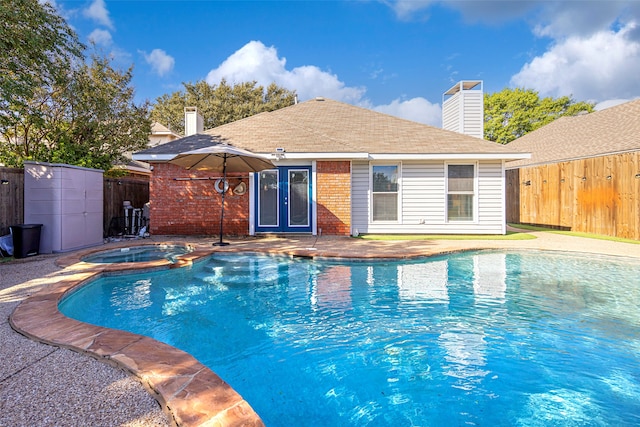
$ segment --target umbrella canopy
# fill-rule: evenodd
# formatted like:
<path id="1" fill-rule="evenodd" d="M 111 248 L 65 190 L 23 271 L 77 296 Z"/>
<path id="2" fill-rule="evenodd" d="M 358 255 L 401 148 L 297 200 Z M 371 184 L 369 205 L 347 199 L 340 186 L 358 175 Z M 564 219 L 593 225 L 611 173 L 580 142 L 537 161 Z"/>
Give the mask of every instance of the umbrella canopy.
<path id="1" fill-rule="evenodd" d="M 272 169 L 276 167 L 270 160 L 258 154 L 226 144 L 217 144 L 179 154 L 168 162 L 178 165 L 188 170 L 207 171 L 215 171 L 222 172 L 224 181 L 221 193 L 222 201 L 220 223 L 220 241 L 215 245 L 227 245 L 223 241 L 224 202 L 226 189 L 226 173 L 258 172 L 267 169 Z"/>
<path id="2" fill-rule="evenodd" d="M 268 159 L 258 154 L 226 144 L 218 144 L 198 149 L 181 153 L 168 162 L 183 167 L 188 170 L 207 171 L 216 171 L 221 173 L 256 172 L 267 169 L 272 169 L 276 166 Z"/>

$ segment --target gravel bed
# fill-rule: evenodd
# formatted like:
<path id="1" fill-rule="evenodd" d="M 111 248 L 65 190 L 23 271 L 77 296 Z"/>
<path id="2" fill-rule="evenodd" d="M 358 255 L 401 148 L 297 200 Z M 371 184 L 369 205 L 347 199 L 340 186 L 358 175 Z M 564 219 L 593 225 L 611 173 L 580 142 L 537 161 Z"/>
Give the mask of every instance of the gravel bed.
<path id="1" fill-rule="evenodd" d="M 36 292 L 47 283 L 46 277 L 61 270 L 55 263 L 56 255 L 40 255 L 35 257 L 7 262 L 0 262 L 0 366 L 0 426 L 90 426 L 94 427 L 133 426 L 171 426 L 170 420 L 157 402 L 135 378 L 121 370 L 100 362 L 90 357 L 69 350 L 34 342 L 12 330 L 7 320 L 12 311 L 23 299 Z"/>

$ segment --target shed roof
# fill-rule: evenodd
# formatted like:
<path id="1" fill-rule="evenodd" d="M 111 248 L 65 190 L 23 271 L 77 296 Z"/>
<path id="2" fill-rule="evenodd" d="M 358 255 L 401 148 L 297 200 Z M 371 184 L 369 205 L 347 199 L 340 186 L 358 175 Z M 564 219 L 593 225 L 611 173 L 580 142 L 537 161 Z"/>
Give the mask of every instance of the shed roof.
<path id="1" fill-rule="evenodd" d="M 415 155 L 474 155 L 508 159 L 524 157 L 521 151 L 492 142 L 402 119 L 363 108 L 323 98 L 317 98 L 271 112 L 262 113 L 208 130 L 201 134 L 187 137 L 136 153 L 135 158 L 141 160 L 159 159 L 186 151 L 217 143 L 225 142 L 254 152 L 267 154 L 275 152 L 276 148 L 281 148 L 289 155 L 293 153 L 311 158 L 335 157 L 340 155 L 352 159 L 354 154 L 365 155 L 373 154 L 406 156 Z"/>
<path id="2" fill-rule="evenodd" d="M 530 159 L 507 162 L 507 169 L 592 157 L 640 150 L 640 99 L 632 101 L 592 113 L 570 117 L 562 117 L 540 128 L 513 141 L 505 146 L 518 150 L 526 151 L 531 153 Z"/>

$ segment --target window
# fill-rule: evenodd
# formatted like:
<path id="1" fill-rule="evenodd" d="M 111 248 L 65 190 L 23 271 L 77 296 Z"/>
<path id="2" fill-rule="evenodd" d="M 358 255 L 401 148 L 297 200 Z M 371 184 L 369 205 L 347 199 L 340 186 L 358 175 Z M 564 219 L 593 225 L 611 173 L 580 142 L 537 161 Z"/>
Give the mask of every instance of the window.
<path id="1" fill-rule="evenodd" d="M 474 217 L 475 176 L 475 165 L 448 165 L 447 170 L 447 217 L 448 221 L 472 221 Z"/>
<path id="2" fill-rule="evenodd" d="M 398 165 L 386 165 L 374 166 L 372 168 L 372 221 L 398 221 Z"/>
<path id="3" fill-rule="evenodd" d="M 278 200 L 279 200 L 278 189 L 278 170 L 265 170 L 258 174 L 258 189 L 259 194 L 258 199 L 258 226 L 265 227 L 278 226 L 279 211 Z"/>

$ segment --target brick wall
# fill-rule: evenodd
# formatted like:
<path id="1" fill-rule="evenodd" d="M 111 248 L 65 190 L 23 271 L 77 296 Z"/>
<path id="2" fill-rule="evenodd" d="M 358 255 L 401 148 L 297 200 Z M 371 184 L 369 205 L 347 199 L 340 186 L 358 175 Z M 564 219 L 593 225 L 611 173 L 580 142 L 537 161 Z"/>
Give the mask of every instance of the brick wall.
<path id="1" fill-rule="evenodd" d="M 220 176 L 214 172 L 198 172 L 188 171 L 178 166 L 166 163 L 155 163 L 150 183 L 150 230 L 151 234 L 170 235 L 219 235 L 219 229 L 221 209 L 221 195 L 217 193 L 214 187 L 215 178 Z M 225 195 L 225 215 L 223 227 L 224 235 L 247 235 L 249 230 L 248 218 L 249 190 L 242 196 L 232 194 L 231 190 L 243 180 L 248 186 L 248 174 L 241 175 L 228 175 L 230 188 Z M 214 178 L 209 180 L 177 181 L 173 178 Z"/>
<path id="2" fill-rule="evenodd" d="M 219 176 L 212 172 L 189 172 L 178 166 L 166 163 L 155 163 L 150 183 L 150 233 L 158 235 L 217 235 L 219 231 L 221 197 L 214 189 L 215 178 Z M 326 235 L 349 235 L 351 222 L 351 181 L 349 161 L 317 161 L 317 197 L 318 227 Z M 249 231 L 249 190 L 242 196 L 234 195 L 230 189 L 225 196 L 225 215 L 223 227 L 224 235 L 247 235 Z M 242 179 L 248 186 L 248 175 L 229 175 L 230 188 L 234 188 Z M 187 177 L 192 178 L 214 178 L 210 180 L 174 180 Z"/>
<path id="3" fill-rule="evenodd" d="M 349 235 L 351 223 L 351 165 L 349 161 L 317 161 L 316 168 L 317 187 L 316 191 L 317 197 L 317 214 L 318 232 L 322 229 L 322 235 Z"/>

